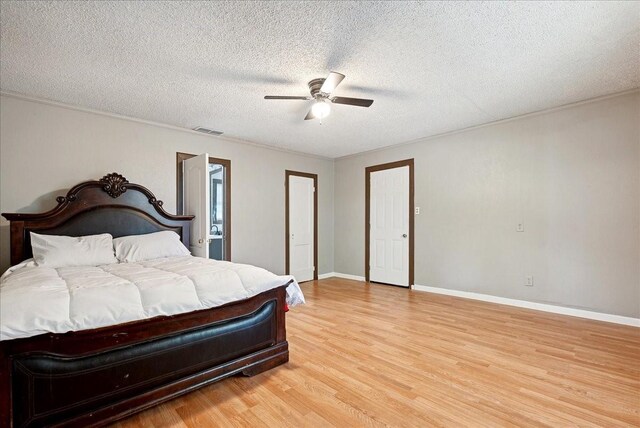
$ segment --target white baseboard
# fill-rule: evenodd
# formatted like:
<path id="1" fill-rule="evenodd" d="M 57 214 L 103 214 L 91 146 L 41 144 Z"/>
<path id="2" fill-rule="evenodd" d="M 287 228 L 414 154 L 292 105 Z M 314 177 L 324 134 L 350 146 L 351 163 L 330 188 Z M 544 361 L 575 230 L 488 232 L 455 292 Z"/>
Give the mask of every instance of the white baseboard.
<path id="1" fill-rule="evenodd" d="M 365 277 L 359 276 L 334 272 L 331 272 L 329 273 L 322 274 L 318 276 L 318 279 L 324 279 L 332 277 L 335 277 L 347 279 L 359 281 L 365 281 Z"/>
<path id="2" fill-rule="evenodd" d="M 365 281 L 365 277 L 361 276 L 340 273 L 334 272 L 334 276 L 340 278 L 364 282 Z"/>
<path id="3" fill-rule="evenodd" d="M 506 305 L 571 316 L 637 327 L 640 327 L 640 318 L 635 318 L 597 312 L 561 306 L 514 299 L 478 293 L 463 291 L 440 288 L 415 284 L 413 290 L 483 301 Z M 323 279 L 335 277 L 359 281 L 365 281 L 364 277 L 360 276 L 335 272 L 331 272 L 325 274 L 319 275 L 318 279 Z"/>
<path id="4" fill-rule="evenodd" d="M 336 276 L 334 272 L 328 272 L 330 273 L 320 274 L 318 276 L 318 280 L 326 279 L 332 277 Z"/>
<path id="5" fill-rule="evenodd" d="M 640 327 L 640 319 L 579 309 L 514 299 L 495 296 L 478 293 L 447 289 L 415 284 L 413 290 L 465 298 L 489 302 L 530 309 L 559 314 L 584 318 L 632 326 L 636 327 Z"/>

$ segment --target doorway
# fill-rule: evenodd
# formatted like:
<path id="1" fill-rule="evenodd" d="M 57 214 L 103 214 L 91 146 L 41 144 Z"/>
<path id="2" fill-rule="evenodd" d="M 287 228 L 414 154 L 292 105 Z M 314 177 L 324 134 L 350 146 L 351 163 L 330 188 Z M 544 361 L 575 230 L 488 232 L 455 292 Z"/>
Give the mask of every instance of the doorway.
<path id="1" fill-rule="evenodd" d="M 414 280 L 414 159 L 400 161 L 367 167 L 365 173 L 365 280 L 404 287 L 412 287 Z"/>
<path id="2" fill-rule="evenodd" d="M 217 158 L 204 154 L 198 156 L 191 154 L 178 152 L 176 157 L 177 161 L 177 214 L 187 213 L 196 215 L 191 228 L 192 240 L 192 254 L 207 258 L 230 261 L 231 257 L 231 160 Z M 197 185 L 189 185 L 185 178 L 190 175 L 191 181 Z M 191 195 L 186 194 L 191 191 Z"/>
<path id="3" fill-rule="evenodd" d="M 318 263 L 318 216 L 317 205 L 318 197 L 317 174 L 313 174 L 301 172 L 286 170 L 285 175 L 285 273 L 292 275 L 300 282 L 318 279 L 317 267 Z"/>

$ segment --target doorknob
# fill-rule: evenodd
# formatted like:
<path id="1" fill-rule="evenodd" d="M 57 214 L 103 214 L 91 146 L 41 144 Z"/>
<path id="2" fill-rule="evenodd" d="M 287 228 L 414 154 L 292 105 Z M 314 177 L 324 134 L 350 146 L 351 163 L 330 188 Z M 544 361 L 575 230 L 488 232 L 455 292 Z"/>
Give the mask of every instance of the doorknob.
<path id="1" fill-rule="evenodd" d="M 199 239 L 198 242 L 198 243 L 202 244 L 204 242 L 203 239 Z"/>
<path id="2" fill-rule="evenodd" d="M 403 234 L 402 236 L 403 238 L 407 238 L 408 235 L 407 234 Z"/>

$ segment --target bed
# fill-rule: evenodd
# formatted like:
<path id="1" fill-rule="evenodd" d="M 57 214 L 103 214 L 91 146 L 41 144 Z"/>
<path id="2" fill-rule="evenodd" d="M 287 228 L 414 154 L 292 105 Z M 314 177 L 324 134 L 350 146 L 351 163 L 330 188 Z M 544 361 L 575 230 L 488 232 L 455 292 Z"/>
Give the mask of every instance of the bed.
<path id="1" fill-rule="evenodd" d="M 0 341 L 0 426 L 12 427 L 43 426 L 102 426 L 203 386 L 236 374 L 251 376 L 287 362 L 289 355 L 285 324 L 287 305 L 287 288 L 296 281 L 286 278 L 278 285 L 272 284 L 267 290 L 255 289 L 244 298 L 219 305 L 176 314 L 156 316 L 103 327 L 64 332 L 52 332 Z M 179 216 L 168 214 L 153 194 L 141 185 L 130 183 L 120 174 L 112 173 L 99 180 L 87 181 L 74 186 L 66 195 L 57 198 L 58 206 L 42 214 L 1 214 L 10 221 L 11 265 L 17 265 L 32 257 L 30 232 L 46 235 L 82 236 L 109 233 L 115 237 L 170 231 L 177 233 L 185 246 L 189 246 L 191 216 Z"/>

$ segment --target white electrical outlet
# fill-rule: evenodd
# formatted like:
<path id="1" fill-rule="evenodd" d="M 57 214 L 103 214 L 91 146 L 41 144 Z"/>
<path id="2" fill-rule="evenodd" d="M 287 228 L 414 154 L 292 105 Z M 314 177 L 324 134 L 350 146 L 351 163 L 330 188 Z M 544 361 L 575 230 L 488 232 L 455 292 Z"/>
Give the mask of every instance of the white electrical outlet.
<path id="1" fill-rule="evenodd" d="M 420 214 L 420 207 L 415 207 L 415 214 L 418 215 Z"/>
<path id="2" fill-rule="evenodd" d="M 518 232 L 524 232 L 524 223 L 520 222 L 521 223 L 517 223 L 516 230 Z"/>
<path id="3" fill-rule="evenodd" d="M 533 276 L 528 276 L 526 277 L 525 286 L 532 286 L 534 285 L 534 281 Z"/>

